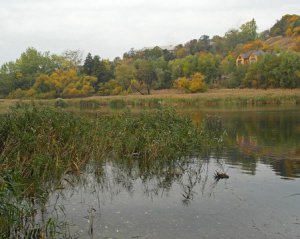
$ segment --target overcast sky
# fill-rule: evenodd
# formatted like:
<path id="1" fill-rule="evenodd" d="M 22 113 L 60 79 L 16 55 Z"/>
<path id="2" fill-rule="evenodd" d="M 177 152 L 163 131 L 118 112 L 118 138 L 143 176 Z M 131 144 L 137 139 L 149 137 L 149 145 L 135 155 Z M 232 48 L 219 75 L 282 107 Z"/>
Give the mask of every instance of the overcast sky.
<path id="1" fill-rule="evenodd" d="M 29 47 L 34 47 L 40 51 L 48 51 L 59 54 L 68 49 L 74 50 L 79 49 L 83 51 L 84 57 L 88 52 L 99 55 L 103 58 L 112 58 L 120 56 L 131 48 L 139 49 L 144 47 L 159 46 L 184 43 L 189 40 L 198 38 L 204 34 L 211 36 L 216 35 L 223 35 L 229 28 L 237 28 L 243 23 L 255 18 L 260 31 L 268 29 L 284 14 L 300 14 L 300 0 L 294 0 L 183 0 L 179 1 L 173 0 L 0 0 L 0 64 L 7 61 L 14 60 Z"/>

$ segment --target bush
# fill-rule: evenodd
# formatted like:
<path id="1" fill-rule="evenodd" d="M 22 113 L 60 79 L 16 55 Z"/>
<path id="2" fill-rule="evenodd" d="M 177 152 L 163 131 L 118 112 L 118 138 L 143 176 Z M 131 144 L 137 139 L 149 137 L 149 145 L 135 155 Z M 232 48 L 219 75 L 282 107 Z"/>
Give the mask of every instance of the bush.
<path id="1" fill-rule="evenodd" d="M 61 98 L 57 98 L 55 102 L 55 107 L 64 108 L 65 108 L 69 105 L 68 104 L 65 100 Z"/>
<path id="2" fill-rule="evenodd" d="M 203 92 L 207 90 L 207 87 L 204 81 L 204 75 L 198 72 L 197 72 L 190 78 L 183 77 L 176 79 L 173 86 L 177 89 L 184 90 L 187 92 L 194 93 L 199 92 Z"/>
<path id="3" fill-rule="evenodd" d="M 117 95 L 121 94 L 125 91 L 123 87 L 115 80 L 111 80 L 105 83 L 101 83 L 99 86 L 99 90 L 98 93 L 101 95 Z"/>

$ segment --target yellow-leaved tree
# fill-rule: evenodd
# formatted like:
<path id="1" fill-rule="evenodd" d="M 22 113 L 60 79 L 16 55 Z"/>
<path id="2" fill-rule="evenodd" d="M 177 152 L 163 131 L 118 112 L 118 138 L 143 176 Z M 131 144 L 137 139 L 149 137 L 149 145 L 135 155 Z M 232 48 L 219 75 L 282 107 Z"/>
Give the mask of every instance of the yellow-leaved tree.
<path id="1" fill-rule="evenodd" d="M 173 83 L 174 88 L 181 90 L 183 90 L 190 93 L 203 92 L 207 90 L 207 87 L 204 81 L 204 75 L 201 73 L 198 72 L 193 75 L 192 76 L 191 78 L 181 77 L 174 81 L 174 85 Z"/>
<path id="2" fill-rule="evenodd" d="M 32 88 L 40 98 L 45 98 L 64 97 L 69 98 L 73 97 L 86 96 L 91 95 L 94 91 L 93 84 L 97 79 L 96 77 L 88 76 L 80 76 L 77 72 L 75 68 L 70 68 L 65 70 L 60 68 L 50 75 L 41 75 L 37 78 L 35 83 Z"/>
<path id="3" fill-rule="evenodd" d="M 194 93 L 197 92 L 203 92 L 207 90 L 207 87 L 204 81 L 204 75 L 198 72 L 193 75 L 192 76 L 190 81 L 190 85 L 189 88 L 190 92 Z"/>
<path id="4" fill-rule="evenodd" d="M 178 79 L 174 81 L 173 87 L 177 89 L 182 90 L 188 91 L 190 83 L 190 80 L 188 78 L 184 77 L 179 77 Z"/>

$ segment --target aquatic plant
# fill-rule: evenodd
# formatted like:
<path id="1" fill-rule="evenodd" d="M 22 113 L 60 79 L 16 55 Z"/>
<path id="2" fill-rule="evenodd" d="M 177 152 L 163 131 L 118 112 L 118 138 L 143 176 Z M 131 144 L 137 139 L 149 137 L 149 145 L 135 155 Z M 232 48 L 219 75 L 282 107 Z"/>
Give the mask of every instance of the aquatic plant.
<path id="1" fill-rule="evenodd" d="M 223 134 L 222 128 L 216 122 L 217 127 L 212 132 L 213 120 L 209 119 L 210 124 L 204 123 L 199 126 L 194 125 L 189 117 L 179 115 L 172 109 L 163 109 L 143 112 L 136 114 L 128 112 L 117 115 L 97 115 L 93 117 L 89 117 L 54 109 L 29 105 L 20 105 L 1 118 L 0 125 L 0 221 L 9 229 L 1 232 L 4 237 L 10 237 L 37 229 L 41 233 L 47 233 L 49 228 L 46 223 L 37 225 L 34 220 L 37 209 L 42 210 L 52 192 L 62 187 L 62 181 L 66 180 L 65 175 L 77 175 L 85 171 L 88 164 L 111 160 L 122 168 L 122 164 L 131 165 L 136 163 L 146 165 L 143 169 L 149 173 L 160 168 L 164 169 L 166 164 L 173 160 L 179 160 L 183 157 L 205 153 L 215 144 L 219 144 Z M 50 216 L 46 222 L 50 220 L 51 225 L 59 225 L 59 222 L 53 221 Z M 56 230 L 58 226 L 52 226 L 51 234 Z"/>

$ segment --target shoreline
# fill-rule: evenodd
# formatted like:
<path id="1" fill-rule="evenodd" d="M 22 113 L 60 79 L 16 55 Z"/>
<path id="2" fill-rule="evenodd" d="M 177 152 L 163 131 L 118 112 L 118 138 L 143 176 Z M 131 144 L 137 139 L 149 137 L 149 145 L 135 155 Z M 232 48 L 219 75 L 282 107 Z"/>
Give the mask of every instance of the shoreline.
<path id="1" fill-rule="evenodd" d="M 211 89 L 203 93 L 190 94 L 171 89 L 172 90 L 159 90 L 153 91 L 151 95 L 141 95 L 137 94 L 108 96 L 94 96 L 78 98 L 58 99 L 0 99 L 0 112 L 6 111 L 8 108 L 21 102 L 26 103 L 34 102 L 46 106 L 55 106 L 57 101 L 61 101 L 65 103 L 65 107 L 86 108 L 90 109 L 103 107 L 122 108 L 127 106 L 138 107 L 153 107 L 162 106 L 181 107 L 185 106 L 189 107 L 198 106 L 196 107 L 235 106 L 280 105 L 296 105 L 300 104 L 300 89 L 269 89 L 265 90 L 259 89 Z"/>

